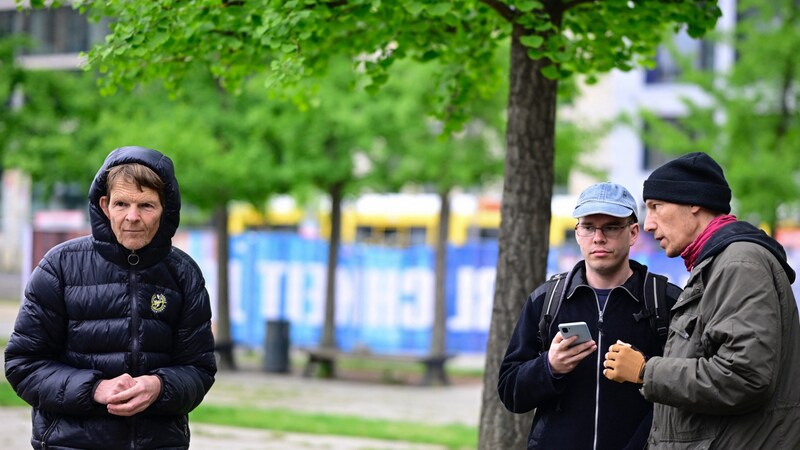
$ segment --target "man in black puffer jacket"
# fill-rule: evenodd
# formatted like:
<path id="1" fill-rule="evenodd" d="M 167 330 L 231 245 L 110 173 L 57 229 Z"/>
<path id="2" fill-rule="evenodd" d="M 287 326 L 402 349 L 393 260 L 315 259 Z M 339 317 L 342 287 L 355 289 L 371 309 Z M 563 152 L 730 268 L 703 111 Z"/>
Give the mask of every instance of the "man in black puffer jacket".
<path id="1" fill-rule="evenodd" d="M 156 151 L 140 147 L 122 147 L 111 152 L 96 175 L 89 192 L 89 211 L 93 235 L 68 241 L 51 249 L 32 273 L 5 355 L 5 375 L 19 396 L 33 406 L 32 447 L 39 449 L 188 449 L 190 440 L 188 413 L 199 405 L 213 383 L 216 370 L 209 298 L 200 269 L 188 255 L 171 245 L 179 222 L 180 194 L 171 159 Z"/>

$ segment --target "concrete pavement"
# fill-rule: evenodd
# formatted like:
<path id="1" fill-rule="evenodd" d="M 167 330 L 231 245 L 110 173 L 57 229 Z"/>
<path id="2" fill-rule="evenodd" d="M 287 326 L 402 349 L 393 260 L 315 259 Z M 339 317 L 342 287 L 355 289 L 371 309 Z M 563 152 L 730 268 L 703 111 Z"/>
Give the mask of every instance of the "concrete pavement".
<path id="1" fill-rule="evenodd" d="M 242 363 L 242 369 L 234 372 L 219 372 L 214 386 L 205 399 L 204 403 L 226 405 L 235 404 L 266 408 L 277 408 L 297 411 L 384 419 L 431 424 L 444 424 L 455 423 L 477 426 L 481 397 L 481 385 L 479 381 L 459 382 L 449 386 L 428 387 L 342 380 L 306 379 L 297 374 L 273 374 L 262 372 L 252 358 L 250 364 Z M 332 436 L 323 436 L 278 432 L 192 423 L 192 450 L 252 450 L 259 449 L 284 450 L 317 449 L 340 450 L 435 450 L 441 447 L 399 442 Z M 26 408 L 0 408 L 0 449 L 19 449 L 30 448 L 30 410 Z M 0 339 L 10 336 L 19 303 L 12 297 L 12 301 L 0 301 Z M 16 278 L 0 275 L 0 293 L 18 292 L 19 286 L 8 286 Z M 481 359 L 461 358 L 453 362 L 457 365 L 481 365 Z"/>

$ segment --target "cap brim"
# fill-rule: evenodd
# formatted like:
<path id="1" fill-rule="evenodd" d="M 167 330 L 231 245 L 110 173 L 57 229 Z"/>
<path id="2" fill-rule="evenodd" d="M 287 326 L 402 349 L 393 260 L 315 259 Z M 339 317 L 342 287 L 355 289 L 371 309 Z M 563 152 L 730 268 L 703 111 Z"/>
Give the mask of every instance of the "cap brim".
<path id="1" fill-rule="evenodd" d="M 623 206 L 610 203 L 600 202 L 587 202 L 575 208 L 572 215 L 573 218 L 578 218 L 590 215 L 601 214 L 622 218 L 628 217 L 633 214 L 635 215 L 635 211 Z"/>

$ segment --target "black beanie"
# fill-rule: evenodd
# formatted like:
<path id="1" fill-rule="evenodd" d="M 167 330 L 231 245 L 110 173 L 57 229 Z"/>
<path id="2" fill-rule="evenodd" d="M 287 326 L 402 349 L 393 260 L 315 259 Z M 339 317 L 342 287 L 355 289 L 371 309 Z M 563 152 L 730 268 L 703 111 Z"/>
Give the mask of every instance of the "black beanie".
<path id="1" fill-rule="evenodd" d="M 656 169 L 644 182 L 643 195 L 645 201 L 649 199 L 666 201 L 672 203 L 701 206 L 717 212 L 726 214 L 730 213 L 731 191 L 719 164 L 706 154 L 701 152 L 692 152 L 669 162 Z"/>

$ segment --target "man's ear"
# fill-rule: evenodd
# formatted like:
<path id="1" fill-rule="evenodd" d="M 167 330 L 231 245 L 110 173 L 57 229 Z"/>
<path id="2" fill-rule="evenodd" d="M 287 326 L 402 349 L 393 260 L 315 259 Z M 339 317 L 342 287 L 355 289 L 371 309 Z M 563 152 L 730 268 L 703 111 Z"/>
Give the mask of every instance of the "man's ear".
<path id="1" fill-rule="evenodd" d="M 637 241 L 640 230 L 638 222 L 635 222 L 630 225 L 631 240 L 630 238 L 630 247 L 633 247 Z"/>
<path id="2" fill-rule="evenodd" d="M 100 200 L 99 198 L 99 203 L 100 207 L 103 211 L 107 218 L 110 218 L 109 208 L 108 207 L 109 203 L 109 199 L 108 196 L 101 196 Z"/>

